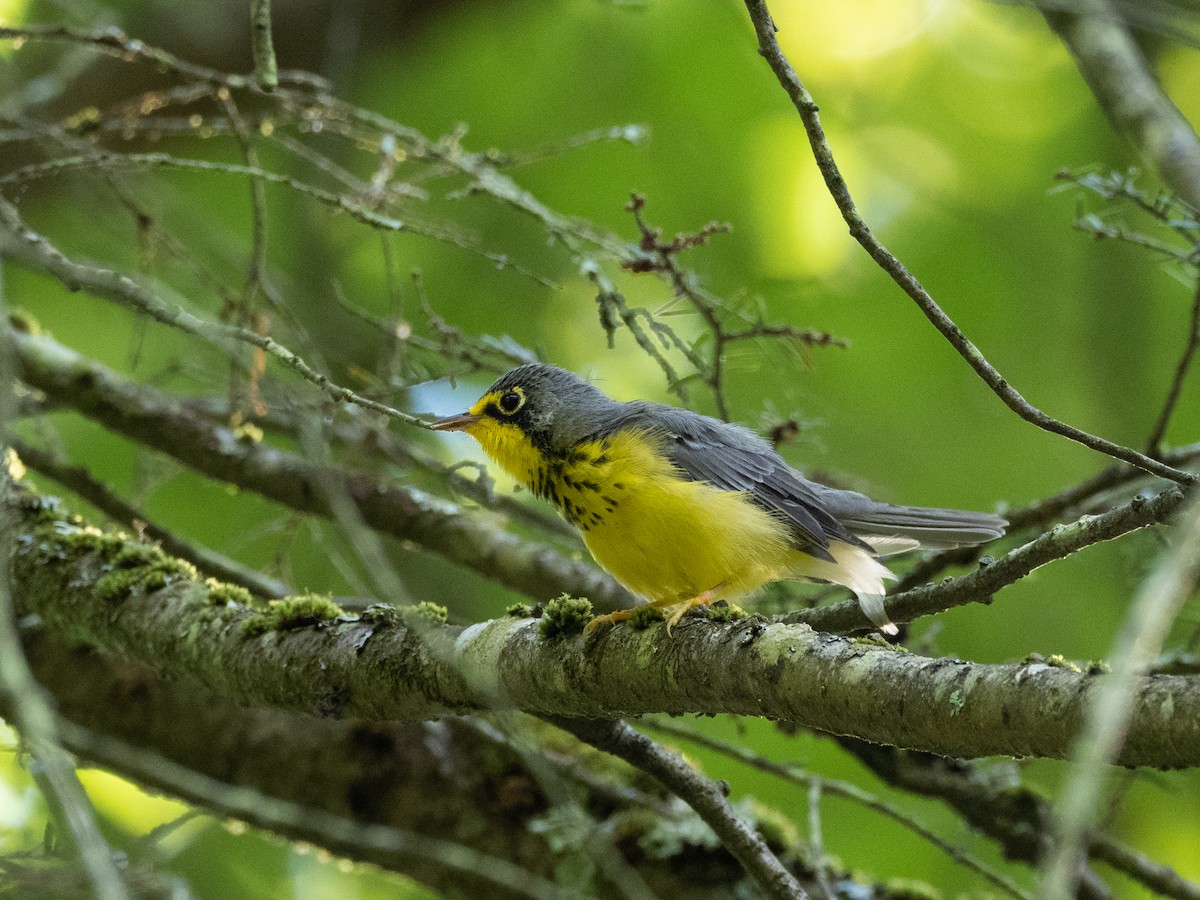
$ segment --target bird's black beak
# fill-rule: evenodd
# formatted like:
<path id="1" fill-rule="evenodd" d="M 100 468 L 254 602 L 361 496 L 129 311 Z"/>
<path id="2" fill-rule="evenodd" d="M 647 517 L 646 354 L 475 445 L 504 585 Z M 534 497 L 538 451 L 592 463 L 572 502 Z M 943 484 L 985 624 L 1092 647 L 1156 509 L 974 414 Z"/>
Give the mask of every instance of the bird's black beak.
<path id="1" fill-rule="evenodd" d="M 431 423 L 430 428 L 437 431 L 463 431 L 468 429 L 472 425 L 479 421 L 479 417 L 468 412 L 458 414 L 438 419 Z"/>

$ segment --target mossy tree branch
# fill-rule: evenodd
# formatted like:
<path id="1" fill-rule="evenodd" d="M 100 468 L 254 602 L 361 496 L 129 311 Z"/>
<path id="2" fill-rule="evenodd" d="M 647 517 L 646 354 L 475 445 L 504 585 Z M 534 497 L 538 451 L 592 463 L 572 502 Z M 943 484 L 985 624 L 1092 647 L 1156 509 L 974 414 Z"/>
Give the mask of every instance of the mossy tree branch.
<path id="1" fill-rule="evenodd" d="M 509 618 L 462 628 L 344 616 L 295 601 L 269 622 L 179 569 L 151 560 L 130 540 L 97 537 L 14 485 L 5 502 L 23 525 L 13 549 L 13 591 L 22 612 L 37 614 L 58 634 L 149 665 L 163 676 L 195 678 L 219 695 L 243 704 L 262 704 L 329 717 L 416 719 L 487 709 L 517 709 L 545 716 L 611 719 L 651 712 L 733 713 L 778 719 L 827 732 L 956 757 L 991 755 L 1065 757 L 1078 730 L 1093 686 L 1102 675 L 1042 663 L 990 665 L 921 657 L 874 644 L 815 632 L 805 625 L 767 626 L 755 618 L 722 624 L 689 616 L 669 638 L 660 626 L 639 631 L 629 627 L 548 639 L 536 620 Z M 1137 679 L 1128 736 L 1117 763 L 1167 768 L 1200 764 L 1200 678 L 1157 675 Z"/>

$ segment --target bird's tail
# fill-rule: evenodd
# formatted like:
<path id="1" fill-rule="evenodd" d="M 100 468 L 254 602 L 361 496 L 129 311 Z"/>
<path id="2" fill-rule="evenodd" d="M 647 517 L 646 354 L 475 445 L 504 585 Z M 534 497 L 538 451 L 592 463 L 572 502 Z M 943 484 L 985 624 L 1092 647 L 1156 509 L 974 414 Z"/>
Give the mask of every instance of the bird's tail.
<path id="1" fill-rule="evenodd" d="M 981 544 L 1003 536 L 1008 522 L 992 514 L 956 510 L 892 505 L 875 501 L 855 492 L 830 490 L 822 499 L 832 513 L 849 532 L 871 543 L 876 543 L 871 539 L 904 538 L 915 540 L 920 547 L 937 549 Z"/>
<path id="2" fill-rule="evenodd" d="M 896 634 L 897 628 L 889 619 L 884 608 L 884 582 L 896 578 L 877 558 L 920 548 L 947 548 L 976 545 L 1002 537 L 1008 522 L 992 514 L 954 510 L 892 505 L 871 500 L 863 494 L 820 486 L 819 493 L 823 504 L 849 533 L 861 541 L 862 546 L 833 541 L 829 549 L 834 558 L 832 562 L 812 560 L 806 562 L 804 574 L 844 585 L 853 590 L 864 613 L 883 633 Z"/>

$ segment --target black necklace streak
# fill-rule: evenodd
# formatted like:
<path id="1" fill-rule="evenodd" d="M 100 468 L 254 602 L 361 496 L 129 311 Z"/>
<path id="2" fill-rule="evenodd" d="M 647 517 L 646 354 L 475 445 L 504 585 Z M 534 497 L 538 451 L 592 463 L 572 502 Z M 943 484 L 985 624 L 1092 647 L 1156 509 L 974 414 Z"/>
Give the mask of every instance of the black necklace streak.
<path id="1" fill-rule="evenodd" d="M 601 441 L 599 454 L 593 457 L 586 451 L 577 448 L 561 455 L 539 447 L 546 461 L 538 468 L 534 478 L 533 492 L 538 496 L 551 502 L 568 523 L 584 532 L 604 522 L 603 515 L 596 510 L 597 501 L 604 503 L 604 512 L 611 513 L 620 505 L 618 500 L 603 491 L 604 468 L 609 464 L 609 441 Z M 613 494 L 625 489 L 622 483 L 610 484 Z"/>

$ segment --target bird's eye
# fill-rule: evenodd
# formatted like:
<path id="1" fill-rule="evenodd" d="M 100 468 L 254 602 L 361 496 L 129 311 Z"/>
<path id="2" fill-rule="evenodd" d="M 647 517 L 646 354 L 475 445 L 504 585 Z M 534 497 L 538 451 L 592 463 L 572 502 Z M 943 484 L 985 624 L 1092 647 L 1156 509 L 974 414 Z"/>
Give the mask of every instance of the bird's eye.
<path id="1" fill-rule="evenodd" d="M 509 416 L 513 415 L 521 409 L 525 402 L 525 395 L 523 391 L 518 388 L 509 391 L 501 395 L 497 401 L 497 407 L 504 414 Z"/>

